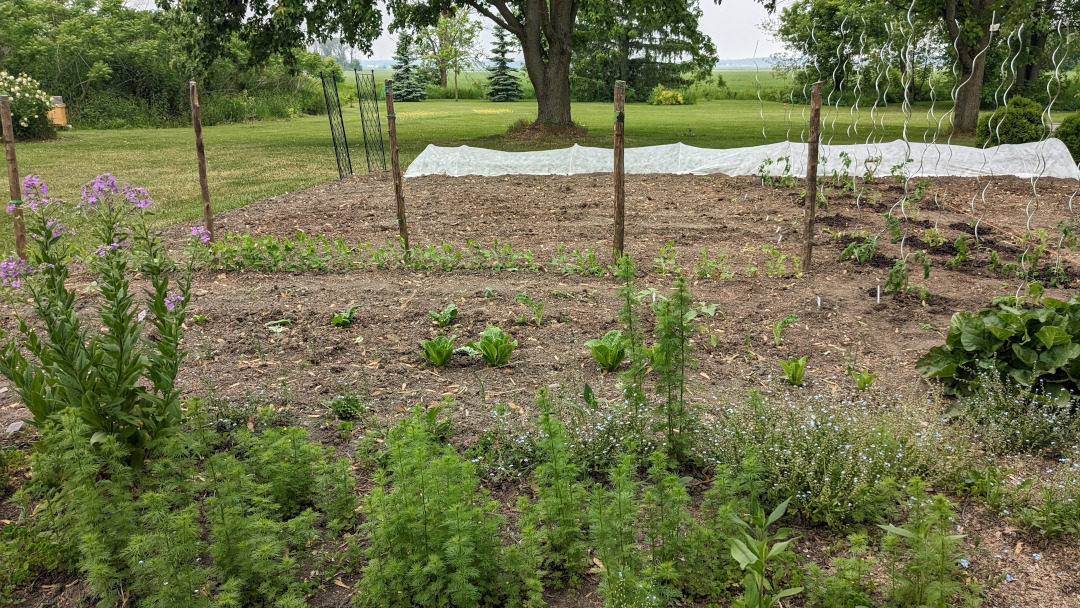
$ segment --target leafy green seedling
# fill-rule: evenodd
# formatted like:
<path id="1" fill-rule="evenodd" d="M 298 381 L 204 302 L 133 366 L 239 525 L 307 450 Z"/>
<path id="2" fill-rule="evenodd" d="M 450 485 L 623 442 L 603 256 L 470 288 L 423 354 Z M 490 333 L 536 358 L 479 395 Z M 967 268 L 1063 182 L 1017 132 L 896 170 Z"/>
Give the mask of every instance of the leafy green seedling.
<path id="1" fill-rule="evenodd" d="M 281 333 L 285 331 L 288 325 L 292 325 L 292 321 L 289 319 L 281 319 L 265 323 L 264 326 L 269 330 L 275 333 Z"/>
<path id="2" fill-rule="evenodd" d="M 492 299 L 497 296 L 497 292 L 493 288 L 489 286 L 490 287 L 485 287 L 485 291 L 484 296 L 485 299 Z"/>
<path id="3" fill-rule="evenodd" d="M 799 321 L 800 319 L 797 315 L 791 314 L 784 317 L 773 325 L 773 332 L 776 346 L 782 346 L 782 333 L 784 329 L 790 325 Z"/>
<path id="4" fill-rule="evenodd" d="M 590 340 L 584 344 L 590 349 L 593 358 L 601 368 L 608 372 L 613 372 L 625 358 L 625 346 L 621 330 L 611 330 L 603 338 Z"/>
<path id="5" fill-rule="evenodd" d="M 499 327 L 489 326 L 484 331 L 479 342 L 467 341 L 466 346 L 468 354 L 481 354 L 489 366 L 496 367 L 507 363 L 514 349 L 519 343 L 515 340 L 511 340 L 512 336 L 503 332 Z"/>
<path id="6" fill-rule="evenodd" d="M 452 301 L 442 312 L 428 311 L 429 316 L 435 321 L 440 328 L 444 328 L 450 325 L 456 318 L 458 314 L 458 310 L 455 304 Z"/>
<path id="7" fill-rule="evenodd" d="M 786 379 L 791 385 L 799 387 L 803 386 L 805 370 L 807 359 L 807 355 L 800 358 L 790 357 L 788 360 L 779 362 L 785 374 Z"/>
<path id="8" fill-rule="evenodd" d="M 208 319 L 207 315 L 192 315 L 193 322 L 198 324 L 207 323 Z"/>
<path id="9" fill-rule="evenodd" d="M 791 532 L 789 528 L 780 528 L 771 536 L 767 530 L 785 514 L 790 498 L 775 508 L 767 519 L 761 506 L 755 501 L 753 505 L 749 524 L 734 514 L 730 518 L 738 525 L 745 540 L 733 538 L 729 541 L 731 555 L 746 573 L 743 583 L 745 592 L 742 606 L 746 608 L 772 608 L 779 605 L 781 599 L 802 593 L 802 587 L 780 589 L 780 583 L 785 573 L 781 567 L 771 579 L 767 573 L 770 563 L 787 550 L 789 545 L 797 539 L 787 539 Z"/>
<path id="10" fill-rule="evenodd" d="M 870 373 L 868 369 L 864 369 L 860 371 L 850 368 L 849 373 L 856 383 L 857 390 L 862 391 L 866 390 L 872 386 L 875 378 L 877 374 Z"/>
<path id="11" fill-rule="evenodd" d="M 351 325 L 355 316 L 355 312 L 359 307 L 359 305 L 352 305 L 345 311 L 335 313 L 331 320 L 331 324 L 336 327 L 347 327 Z"/>
<path id="12" fill-rule="evenodd" d="M 545 305 L 545 301 L 534 302 L 529 295 L 523 293 L 516 296 L 514 301 L 522 302 L 532 310 L 533 314 L 533 320 L 538 328 L 541 325 L 543 316 L 543 310 Z"/>
<path id="13" fill-rule="evenodd" d="M 366 409 L 360 396 L 353 394 L 342 394 L 329 401 L 323 403 L 328 405 L 335 417 L 341 420 L 349 420 L 358 418 L 362 412 Z"/>
<path id="14" fill-rule="evenodd" d="M 449 338 L 440 335 L 433 339 L 420 341 L 420 345 L 424 350 L 425 358 L 436 367 L 441 367 L 446 365 L 450 360 L 455 351 L 453 344 L 457 336 L 452 334 Z"/>

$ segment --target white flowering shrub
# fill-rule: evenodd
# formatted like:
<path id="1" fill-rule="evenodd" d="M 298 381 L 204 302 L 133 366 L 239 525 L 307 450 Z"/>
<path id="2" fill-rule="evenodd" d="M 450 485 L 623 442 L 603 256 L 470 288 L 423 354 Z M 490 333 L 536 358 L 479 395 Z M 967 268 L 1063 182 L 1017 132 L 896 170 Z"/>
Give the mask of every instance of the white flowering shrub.
<path id="1" fill-rule="evenodd" d="M 48 111 L 52 109 L 53 105 L 49 96 L 41 90 L 38 82 L 25 74 L 12 75 L 5 71 L 0 71 L 0 93 L 11 96 L 12 125 L 16 140 L 51 138 L 56 133 L 47 116 Z"/>

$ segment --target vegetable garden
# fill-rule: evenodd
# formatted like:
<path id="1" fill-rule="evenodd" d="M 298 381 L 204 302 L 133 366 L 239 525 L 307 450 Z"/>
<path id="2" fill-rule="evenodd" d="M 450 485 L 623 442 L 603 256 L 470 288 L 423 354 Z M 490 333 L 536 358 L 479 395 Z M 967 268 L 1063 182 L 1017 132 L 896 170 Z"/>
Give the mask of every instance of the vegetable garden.
<path id="1" fill-rule="evenodd" d="M 207 243 L 199 226 L 177 225 L 157 234 L 141 227 L 153 194 L 103 176 L 90 185 L 78 211 L 33 181 L 26 199 L 32 264 L 4 266 L 6 305 L 0 423 L 33 420 L 3 440 L 8 502 L 3 503 L 3 597 L 33 605 L 262 605 L 845 606 L 1067 606 L 1076 598 L 1080 517 L 1075 412 L 1077 251 L 1068 201 L 1075 183 L 1043 179 L 1030 233 L 1026 229 L 1030 183 L 1015 178 L 918 180 L 902 209 L 893 205 L 904 187 L 893 178 L 826 180 L 813 273 L 801 269 L 799 184 L 755 177 L 627 176 L 627 255 L 614 264 L 606 252 L 610 182 L 606 176 L 409 179 L 411 252 L 398 245 L 387 176 L 348 178 L 217 215 L 218 242 Z M 82 213 L 104 247 L 83 253 L 66 249 L 65 218 Z"/>

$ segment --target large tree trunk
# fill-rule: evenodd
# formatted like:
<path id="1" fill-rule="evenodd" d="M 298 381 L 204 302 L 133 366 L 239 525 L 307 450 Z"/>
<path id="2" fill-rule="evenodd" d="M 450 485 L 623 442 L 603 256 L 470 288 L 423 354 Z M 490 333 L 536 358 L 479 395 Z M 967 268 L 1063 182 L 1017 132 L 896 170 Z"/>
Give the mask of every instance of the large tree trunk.
<path id="1" fill-rule="evenodd" d="M 1017 83 L 1019 90 L 1027 94 L 1034 92 L 1038 85 L 1050 28 L 1049 17 L 1055 6 L 1055 0 L 1042 0 L 1036 3 L 1031 20 L 1027 25 L 1028 35 L 1027 45 L 1029 61 L 1018 70 Z"/>
<path id="2" fill-rule="evenodd" d="M 436 62 L 439 71 L 440 87 L 446 88 L 448 84 L 448 70 L 445 62 L 440 60 Z M 449 44 L 442 33 L 438 33 L 438 38 L 439 50 L 444 49 Z M 441 19 L 447 19 L 452 17 L 452 12 L 449 10 L 443 10 L 441 13 Z"/>
<path id="3" fill-rule="evenodd" d="M 954 44 L 961 73 L 952 122 L 953 133 L 961 135 L 974 135 L 977 126 L 984 80 L 986 61 L 986 52 L 991 38 L 990 27 L 993 13 L 988 7 L 997 0 L 970 0 L 977 17 L 977 21 L 981 29 L 979 38 L 973 41 L 961 35 L 960 26 L 957 20 L 957 3 L 961 0 L 945 0 L 942 11 L 950 41 Z"/>
<path id="4" fill-rule="evenodd" d="M 960 135 L 971 135 L 975 133 L 978 121 L 985 72 L 986 54 L 984 53 L 977 56 L 972 65 L 961 66 L 960 84 L 954 106 L 953 125 L 954 133 Z"/>
<path id="5" fill-rule="evenodd" d="M 578 8 L 578 0 L 526 0 L 524 18 L 519 20 L 504 0 L 467 0 L 469 5 L 518 38 L 521 44 L 527 73 L 535 91 L 538 109 L 534 125 L 557 129 L 561 129 L 572 126 L 569 75 L 569 69 L 572 50 L 572 35 Z"/>

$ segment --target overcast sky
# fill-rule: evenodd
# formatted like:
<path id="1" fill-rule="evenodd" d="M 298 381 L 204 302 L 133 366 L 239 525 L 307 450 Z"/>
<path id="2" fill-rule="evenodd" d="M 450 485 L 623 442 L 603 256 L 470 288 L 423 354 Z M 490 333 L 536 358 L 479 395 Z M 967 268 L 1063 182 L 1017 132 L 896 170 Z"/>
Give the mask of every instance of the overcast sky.
<path id="1" fill-rule="evenodd" d="M 713 0 L 700 0 L 704 15 L 701 24 L 702 31 L 711 37 L 716 46 L 719 59 L 740 59 L 755 56 L 755 45 L 757 45 L 757 57 L 764 57 L 780 51 L 781 45 L 770 40 L 760 26 L 767 14 L 760 4 L 752 0 L 723 0 L 722 6 L 717 6 Z M 391 59 L 394 53 L 394 42 L 391 36 L 385 34 L 373 43 L 373 54 L 365 59 Z M 125 0 L 128 6 L 145 9 L 154 7 L 154 0 Z M 484 47 L 489 46 L 493 26 L 488 19 L 480 19 L 485 25 Z M 388 16 L 383 22 L 389 23 Z"/>
<path id="2" fill-rule="evenodd" d="M 702 31 L 711 37 L 717 49 L 719 59 L 737 59 L 753 57 L 757 46 L 757 57 L 763 57 L 782 51 L 781 45 L 770 40 L 759 25 L 769 16 L 759 3 L 752 0 L 723 0 L 722 6 L 717 6 L 713 0 L 701 0 L 703 15 L 701 26 Z M 368 59 L 391 59 L 394 53 L 394 40 L 390 35 L 385 34 L 373 43 L 373 54 Z M 487 18 L 480 18 L 485 28 L 483 47 L 489 46 L 493 24 Z"/>

